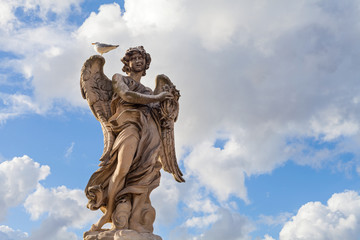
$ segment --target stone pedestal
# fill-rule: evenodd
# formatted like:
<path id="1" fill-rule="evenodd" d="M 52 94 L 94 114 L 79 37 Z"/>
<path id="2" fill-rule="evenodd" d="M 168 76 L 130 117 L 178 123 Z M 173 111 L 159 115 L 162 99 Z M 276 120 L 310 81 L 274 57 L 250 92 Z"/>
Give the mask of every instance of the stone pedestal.
<path id="1" fill-rule="evenodd" d="M 133 230 L 125 229 L 123 230 L 110 230 L 94 231 L 90 232 L 90 231 L 84 233 L 84 240 L 161 240 L 163 239 L 159 236 L 151 233 L 139 233 Z"/>

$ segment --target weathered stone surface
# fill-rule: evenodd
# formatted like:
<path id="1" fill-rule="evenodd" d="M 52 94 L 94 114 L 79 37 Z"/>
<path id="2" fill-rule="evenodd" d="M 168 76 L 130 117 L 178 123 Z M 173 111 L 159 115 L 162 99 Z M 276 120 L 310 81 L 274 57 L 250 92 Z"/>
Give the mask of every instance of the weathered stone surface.
<path id="1" fill-rule="evenodd" d="M 86 232 L 84 235 L 84 240 L 161 240 L 163 239 L 159 236 L 151 233 L 139 233 L 133 230 L 125 229 L 123 230 L 106 230 L 91 232 Z"/>
<path id="2" fill-rule="evenodd" d="M 160 184 L 160 169 L 162 168 L 173 175 L 176 181 L 185 182 L 176 160 L 174 137 L 174 123 L 178 117 L 180 93 L 168 77 L 162 74 L 156 77 L 156 87 L 153 91 L 141 84 L 140 80 L 146 73 L 151 61 L 150 55 L 149 55 L 142 46 L 128 49 L 125 55 L 121 60 L 124 64 L 123 70 L 128 75 L 114 74 L 111 81 L 103 72 L 105 60 L 102 56 L 94 55 L 85 62 L 81 72 L 80 84 L 82 96 L 87 100 L 91 110 L 101 125 L 104 137 L 104 150 L 100 160 L 100 167 L 91 177 L 85 189 L 85 193 L 89 201 L 87 207 L 92 210 L 100 209 L 105 213 L 84 235 L 84 240 L 127 240 L 162 240 L 159 236 L 153 235 L 153 224 L 155 220 L 155 209 L 151 206 L 150 193 Z M 101 228 L 107 223 L 111 223 L 114 230 L 105 230 Z"/>

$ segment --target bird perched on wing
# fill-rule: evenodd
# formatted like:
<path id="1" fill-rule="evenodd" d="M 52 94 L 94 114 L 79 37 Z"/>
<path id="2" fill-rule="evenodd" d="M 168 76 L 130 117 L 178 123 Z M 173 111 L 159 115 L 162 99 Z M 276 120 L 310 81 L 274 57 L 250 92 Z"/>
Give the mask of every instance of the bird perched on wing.
<path id="1" fill-rule="evenodd" d="M 94 47 L 95 51 L 96 51 L 102 55 L 104 53 L 106 53 L 118 47 L 120 45 L 113 45 L 107 44 L 96 42 L 91 44 L 95 46 Z"/>

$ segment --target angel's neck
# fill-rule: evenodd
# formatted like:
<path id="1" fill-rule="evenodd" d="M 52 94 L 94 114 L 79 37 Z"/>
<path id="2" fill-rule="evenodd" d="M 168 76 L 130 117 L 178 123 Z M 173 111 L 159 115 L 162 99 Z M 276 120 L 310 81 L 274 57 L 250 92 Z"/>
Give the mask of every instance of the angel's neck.
<path id="1" fill-rule="evenodd" d="M 137 82 L 140 82 L 142 76 L 142 72 L 130 72 L 129 77 L 130 77 Z"/>

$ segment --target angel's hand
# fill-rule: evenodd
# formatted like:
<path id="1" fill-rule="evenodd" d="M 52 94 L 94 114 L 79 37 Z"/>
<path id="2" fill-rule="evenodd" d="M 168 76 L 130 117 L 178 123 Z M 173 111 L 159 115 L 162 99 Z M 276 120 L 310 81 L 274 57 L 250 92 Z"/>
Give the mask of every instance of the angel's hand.
<path id="1" fill-rule="evenodd" d="M 164 91 L 166 92 L 161 92 L 160 94 L 156 95 L 155 94 L 156 101 L 157 99 L 160 103 L 161 102 L 168 99 L 173 99 L 173 95 L 171 93 Z"/>

